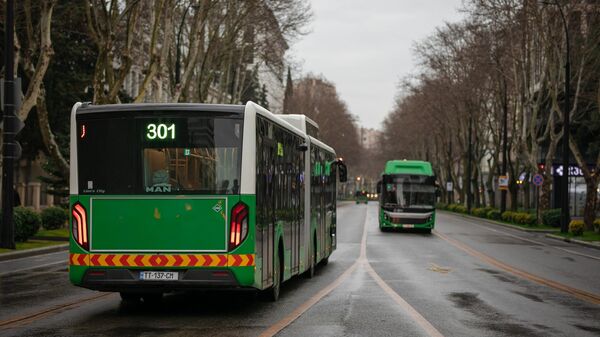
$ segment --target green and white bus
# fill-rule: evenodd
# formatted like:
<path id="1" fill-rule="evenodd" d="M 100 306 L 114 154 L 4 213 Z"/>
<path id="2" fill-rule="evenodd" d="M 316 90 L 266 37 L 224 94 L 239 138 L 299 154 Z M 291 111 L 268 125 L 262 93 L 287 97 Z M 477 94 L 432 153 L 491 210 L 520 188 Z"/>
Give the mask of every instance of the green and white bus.
<path id="1" fill-rule="evenodd" d="M 278 298 L 281 283 L 302 272 L 312 277 L 316 263 L 326 261 L 336 247 L 336 177 L 339 172 L 341 182 L 346 179 L 345 165 L 337 160 L 333 149 L 256 104 L 249 102 L 245 105 L 178 104 L 135 104 L 107 105 L 75 104 L 71 112 L 70 177 L 71 233 L 69 278 L 74 285 L 96 290 L 120 292 L 124 300 L 157 299 L 165 292 L 188 289 L 226 288 L 263 290 L 273 301 Z"/>
<path id="2" fill-rule="evenodd" d="M 429 162 L 412 160 L 391 160 L 386 163 L 384 171 L 378 184 L 379 204 L 379 226 L 382 231 L 395 228 L 420 228 L 430 232 L 435 226 L 435 202 L 438 192 L 436 186 L 436 178 Z"/>

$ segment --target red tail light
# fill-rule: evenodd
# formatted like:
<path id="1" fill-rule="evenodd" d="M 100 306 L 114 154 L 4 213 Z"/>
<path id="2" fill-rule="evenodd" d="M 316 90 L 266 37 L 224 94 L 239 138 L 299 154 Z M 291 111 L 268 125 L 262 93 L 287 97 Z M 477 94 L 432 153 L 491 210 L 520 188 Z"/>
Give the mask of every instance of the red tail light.
<path id="1" fill-rule="evenodd" d="M 246 237 L 248 233 L 248 206 L 241 202 L 234 206 L 231 212 L 229 247 L 230 251 L 236 248 L 243 242 Z"/>
<path id="2" fill-rule="evenodd" d="M 79 203 L 74 203 L 72 210 L 73 221 L 72 219 L 72 233 L 73 237 L 78 244 L 85 250 L 89 250 L 88 229 L 87 220 L 87 216 L 85 208 Z"/>

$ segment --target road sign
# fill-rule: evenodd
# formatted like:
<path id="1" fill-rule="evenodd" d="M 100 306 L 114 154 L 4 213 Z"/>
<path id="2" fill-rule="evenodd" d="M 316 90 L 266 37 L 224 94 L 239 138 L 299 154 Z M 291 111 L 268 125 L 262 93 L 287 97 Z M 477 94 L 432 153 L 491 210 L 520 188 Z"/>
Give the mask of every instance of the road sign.
<path id="1" fill-rule="evenodd" d="M 499 176 L 498 181 L 498 185 L 501 191 L 502 190 L 508 190 L 508 186 L 509 182 L 508 176 Z"/>
<path id="2" fill-rule="evenodd" d="M 541 174 L 538 174 L 534 175 L 532 180 L 534 185 L 539 186 L 541 186 L 542 185 L 544 180 L 542 175 Z"/>
<path id="3" fill-rule="evenodd" d="M 453 182 L 449 181 L 447 182 L 446 183 L 446 188 L 447 192 L 452 192 L 453 190 Z"/>

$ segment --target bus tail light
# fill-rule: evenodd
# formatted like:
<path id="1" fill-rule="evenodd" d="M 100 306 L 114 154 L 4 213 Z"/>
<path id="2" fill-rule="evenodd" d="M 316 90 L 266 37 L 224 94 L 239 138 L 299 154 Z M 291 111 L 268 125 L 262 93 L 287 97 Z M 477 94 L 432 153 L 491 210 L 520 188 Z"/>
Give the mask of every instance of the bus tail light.
<path id="1" fill-rule="evenodd" d="M 248 206 L 241 202 L 234 206 L 231 212 L 229 247 L 230 251 L 236 248 L 243 242 L 246 237 L 248 233 Z"/>
<path id="2" fill-rule="evenodd" d="M 72 233 L 73 237 L 78 244 L 84 249 L 89 251 L 89 240 L 88 231 L 87 216 L 86 211 L 82 204 L 78 203 L 73 204 L 72 211 Z"/>

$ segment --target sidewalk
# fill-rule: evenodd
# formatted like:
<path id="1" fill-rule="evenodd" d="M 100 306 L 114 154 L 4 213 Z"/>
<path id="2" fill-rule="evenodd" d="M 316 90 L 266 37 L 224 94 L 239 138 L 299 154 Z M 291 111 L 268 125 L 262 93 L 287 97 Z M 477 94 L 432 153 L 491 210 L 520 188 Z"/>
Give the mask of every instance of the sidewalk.
<path id="1" fill-rule="evenodd" d="M 525 228 L 518 226 L 504 223 L 488 219 L 473 216 L 461 213 L 452 212 L 444 210 L 437 210 L 437 212 L 441 212 L 458 216 L 471 220 L 475 221 L 475 220 L 505 227 L 513 229 L 524 232 L 537 233 L 545 233 L 545 236 L 549 238 L 554 240 L 558 240 L 587 247 L 591 248 L 600 249 L 600 242 L 588 242 L 580 240 L 569 238 L 562 237 L 552 234 L 560 232 L 560 229 L 545 229 Z"/>
<path id="2" fill-rule="evenodd" d="M 472 220 L 476 220 L 480 221 L 513 229 L 525 232 L 540 233 L 552 233 L 559 232 L 559 229 L 527 228 L 515 225 L 505 223 L 484 218 L 476 217 L 471 215 L 443 210 L 435 210 L 438 212 L 443 212 L 447 214 L 450 214 L 463 217 Z"/>
<path id="3" fill-rule="evenodd" d="M 546 234 L 546 237 L 556 240 L 558 240 L 566 242 L 573 243 L 584 246 L 592 248 L 599 249 L 600 251 L 600 242 L 595 241 L 589 242 L 581 240 L 574 239 L 572 238 L 568 238 L 556 235 L 550 234 Z"/>

